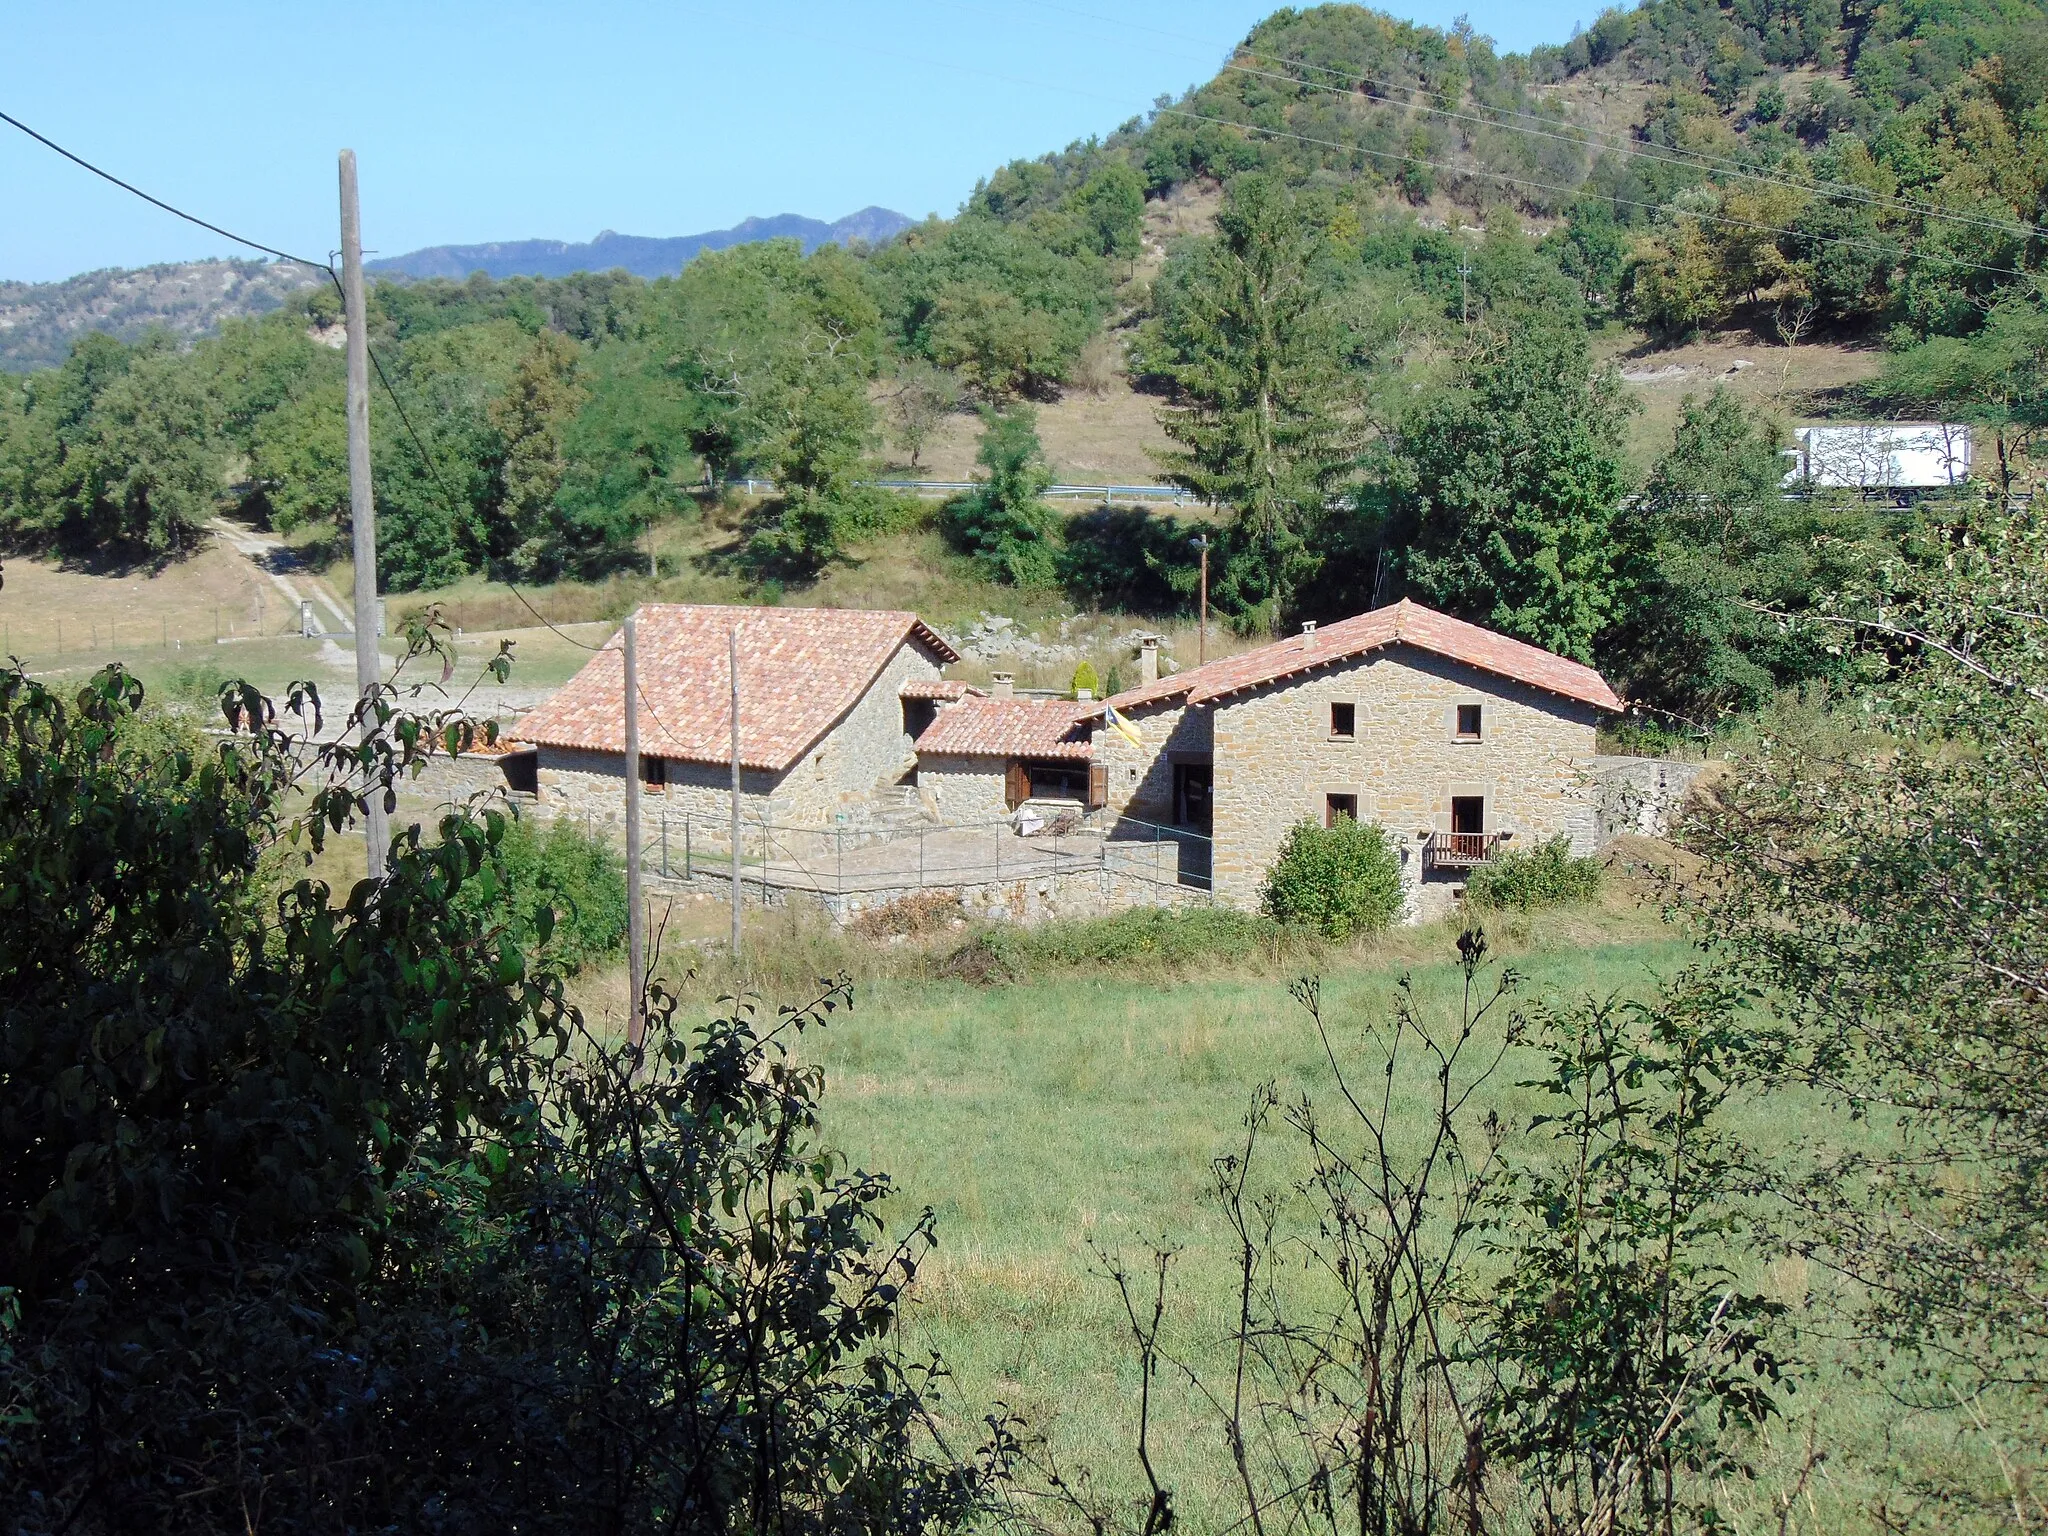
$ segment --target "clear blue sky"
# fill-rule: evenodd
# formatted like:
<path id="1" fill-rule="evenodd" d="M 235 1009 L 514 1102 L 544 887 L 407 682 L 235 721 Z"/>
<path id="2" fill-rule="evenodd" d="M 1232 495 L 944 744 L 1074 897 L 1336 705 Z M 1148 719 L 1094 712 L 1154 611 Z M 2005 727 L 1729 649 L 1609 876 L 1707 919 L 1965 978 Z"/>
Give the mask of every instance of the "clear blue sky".
<path id="1" fill-rule="evenodd" d="M 661 237 L 724 227 L 752 214 L 799 213 L 831 219 L 869 204 L 949 215 L 988 169 L 1112 129 L 1155 98 L 1201 81 L 1271 5 L 1264 0 L 687 0 L 560 3 L 362 0 L 347 7 L 162 0 L 10 0 L 0 31 L 0 108 L 112 171 L 229 229 L 314 257 L 335 245 L 335 150 L 350 145 L 361 159 L 366 245 L 389 255 L 432 244 L 538 237 L 585 240 L 603 229 Z M 223 241 L 135 202 L 0 124 L 0 277 L 41 282 L 92 269 L 232 253 Z M 1447 26 L 1459 8 L 1506 50 L 1563 39 L 1598 6 L 1558 0 L 1407 0 L 1411 18 Z"/>

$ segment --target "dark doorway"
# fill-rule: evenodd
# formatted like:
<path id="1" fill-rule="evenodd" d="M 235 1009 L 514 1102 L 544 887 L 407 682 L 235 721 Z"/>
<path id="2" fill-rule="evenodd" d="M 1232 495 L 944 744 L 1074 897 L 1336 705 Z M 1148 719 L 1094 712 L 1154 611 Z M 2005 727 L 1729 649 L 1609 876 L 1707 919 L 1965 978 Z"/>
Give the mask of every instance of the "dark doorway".
<path id="1" fill-rule="evenodd" d="M 1455 834 L 1481 834 L 1485 831 L 1484 798 L 1479 796 L 1453 796 L 1451 803 L 1451 831 Z"/>
<path id="2" fill-rule="evenodd" d="M 537 791 L 537 750 L 530 748 L 507 752 L 499 758 L 499 764 L 509 790 L 516 792 L 533 793 Z"/>
<path id="3" fill-rule="evenodd" d="M 1174 820 L 1177 825 L 1189 826 L 1206 835 L 1212 831 L 1212 803 L 1213 765 L 1206 763 L 1181 763 L 1174 765 Z"/>

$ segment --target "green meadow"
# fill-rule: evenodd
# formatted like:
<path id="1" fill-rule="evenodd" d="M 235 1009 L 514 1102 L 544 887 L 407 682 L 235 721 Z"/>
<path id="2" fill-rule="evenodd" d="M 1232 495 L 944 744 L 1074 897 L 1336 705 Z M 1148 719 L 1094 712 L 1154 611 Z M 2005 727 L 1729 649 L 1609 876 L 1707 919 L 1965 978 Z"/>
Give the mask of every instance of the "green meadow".
<path id="1" fill-rule="evenodd" d="M 1048 966 L 1020 981 L 986 986 L 944 978 L 930 961 L 764 917 L 755 921 L 753 986 L 770 1000 L 795 1001 L 805 976 L 850 967 L 855 1005 L 804 1037 L 802 1052 L 826 1069 L 826 1137 L 855 1164 L 887 1171 L 896 1183 L 899 1226 L 928 1204 L 937 1215 L 938 1245 L 921 1268 L 905 1344 L 941 1354 L 950 1373 L 943 1418 L 957 1449 L 975 1444 L 996 1405 L 1021 1417 L 1070 1474 L 1086 1470 L 1105 1494 L 1138 1501 L 1136 1350 L 1108 1266 L 1121 1264 L 1142 1281 L 1157 1248 L 1172 1251 L 1164 1345 L 1173 1358 L 1219 1379 L 1236 1302 L 1233 1249 L 1213 1189 L 1212 1161 L 1240 1144 L 1252 1090 L 1271 1081 L 1283 1103 L 1308 1097 L 1327 1113 L 1338 1109 L 1333 1065 L 1288 983 L 1316 973 L 1338 1065 L 1349 1075 L 1382 1070 L 1374 1042 L 1408 976 L 1422 1017 L 1454 1028 L 1464 993 L 1453 924 L 1401 932 L 1350 950 L 1219 953 L 1185 965 Z M 1788 1302 L 1804 1366 L 1780 1424 L 1741 1449 L 1756 1475 L 1730 1477 L 1718 1495 L 1736 1530 L 1872 1531 L 1873 1468 L 1889 1463 L 1894 1487 L 1919 1464 L 1980 1458 L 1995 1480 L 1997 1448 L 1893 1402 L 1887 1384 L 1849 1372 L 1828 1273 L 1770 1243 L 1728 1257 L 1738 1274 Z M 1515 1012 L 1590 996 L 1645 995 L 1695 956 L 1678 935 L 1626 897 L 1594 909 L 1495 917 L 1480 993 L 1512 970 L 1514 989 L 1474 1038 L 1472 1059 L 1491 1058 Z M 1155 1399 L 1150 1451 L 1187 1531 L 1225 1531 L 1240 1519 L 1219 1422 L 1171 1366 Z M 1761 1155 L 1787 1151 L 1797 1136 L 1831 1132 L 1819 1106 L 1781 1095 L 1732 1103 L 1730 1126 Z M 1522 1084 L 1538 1064 L 1533 1050 L 1510 1047 L 1473 1107 L 1525 1128 L 1539 1103 Z M 1255 1186 L 1281 1195 L 1306 1169 L 1299 1142 L 1277 1116 L 1260 1152 Z M 1419 1136 L 1430 1124 L 1428 1071 L 1412 1055 L 1397 1068 L 1391 1093 L 1397 1126 Z M 706 971 L 685 993 L 695 1009 L 731 983 Z M 1314 1294 L 1307 1249 L 1295 1249 L 1302 1296 Z M 1801 1475 L 1812 1442 L 1830 1452 Z"/>

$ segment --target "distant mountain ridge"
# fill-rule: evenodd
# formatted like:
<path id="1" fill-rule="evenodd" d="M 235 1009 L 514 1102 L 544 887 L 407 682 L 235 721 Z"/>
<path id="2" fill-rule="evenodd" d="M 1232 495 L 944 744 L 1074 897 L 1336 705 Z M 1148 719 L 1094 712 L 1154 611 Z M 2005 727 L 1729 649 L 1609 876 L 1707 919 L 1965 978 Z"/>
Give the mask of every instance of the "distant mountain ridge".
<path id="1" fill-rule="evenodd" d="M 46 284 L 0 281 L 0 374 L 52 367 L 62 362 L 79 334 L 101 330 L 129 343 L 161 327 L 188 339 L 211 333 L 226 319 L 259 315 L 283 305 L 296 290 L 325 281 L 325 274 L 292 263 L 212 259 L 128 269 L 109 268 Z M 703 251 L 774 238 L 797 238 L 808 252 L 825 243 L 884 242 L 914 222 L 900 213 L 872 206 L 830 223 L 793 214 L 749 218 L 729 229 L 663 239 L 604 232 L 588 243 L 541 240 L 433 247 L 365 264 L 367 271 L 387 279 L 464 278 L 480 269 L 497 278 L 519 275 L 550 277 L 622 267 L 644 278 L 672 275 Z"/>
<path id="2" fill-rule="evenodd" d="M 913 220 L 892 210 L 871 206 L 830 223 L 794 214 L 749 218 L 728 229 L 668 238 L 625 235 L 606 230 L 587 243 L 533 240 L 438 246 L 365 263 L 365 271 L 384 277 L 465 279 L 479 270 L 496 279 L 518 276 L 563 277 L 579 271 L 602 271 L 621 268 L 643 278 L 673 275 L 700 253 L 746 243 L 781 238 L 797 238 L 807 252 L 826 243 L 880 243 L 911 226 Z"/>

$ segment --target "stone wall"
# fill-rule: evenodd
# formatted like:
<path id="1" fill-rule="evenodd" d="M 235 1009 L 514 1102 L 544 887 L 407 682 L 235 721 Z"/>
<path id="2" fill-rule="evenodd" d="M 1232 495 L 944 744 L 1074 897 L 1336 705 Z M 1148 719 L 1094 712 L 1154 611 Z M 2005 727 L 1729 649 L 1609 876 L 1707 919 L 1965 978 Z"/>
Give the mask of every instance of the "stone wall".
<path id="1" fill-rule="evenodd" d="M 460 803 L 481 792 L 494 794 L 509 789 L 501 760 L 498 755 L 468 754 L 454 758 L 438 751 L 427 759 L 419 776 L 400 787 L 412 793 L 429 795 L 444 803 Z"/>
<path id="2" fill-rule="evenodd" d="M 624 826 L 625 792 L 622 754 L 544 745 L 538 748 L 538 800 L 545 814 L 561 816 L 603 828 Z M 667 761 L 668 784 L 664 793 L 642 792 L 642 835 L 657 829 L 663 814 L 678 822 L 686 813 L 723 848 L 730 821 L 730 766 Z M 783 775 L 745 767 L 742 771 L 742 814 L 751 827 L 771 812 Z"/>
<path id="3" fill-rule="evenodd" d="M 1289 827 L 1304 818 L 1322 820 L 1328 794 L 1354 795 L 1361 820 L 1375 821 L 1405 843 L 1428 831 L 1449 831 L 1452 796 L 1484 796 L 1487 831 L 1511 831 L 1532 841 L 1566 833 L 1580 853 L 1592 851 L 1597 833 L 1589 782 L 1598 712 L 1587 706 L 1404 646 L 1235 697 L 1214 706 L 1214 875 L 1217 900 L 1249 909 Z M 1457 739 L 1456 706 L 1476 703 L 1483 709 L 1480 740 Z M 1332 739 L 1330 704 L 1351 703 L 1356 727 L 1350 739 Z"/>
<path id="4" fill-rule="evenodd" d="M 900 688 L 907 682 L 937 680 L 942 670 L 936 657 L 912 639 L 901 645 L 866 692 L 790 772 L 774 796 L 773 819 L 787 825 L 829 825 L 848 803 L 868 798 L 879 785 L 896 781 L 917 762 L 913 739 L 905 730 Z"/>
<path id="5" fill-rule="evenodd" d="M 927 753 L 918 758 L 918 786 L 920 794 L 942 822 L 951 825 L 963 825 L 1004 819 L 1007 813 L 1004 759 Z"/>
<path id="6" fill-rule="evenodd" d="M 840 809 L 870 797 L 878 785 L 896 777 L 915 759 L 911 739 L 905 731 L 899 689 L 909 679 L 936 679 L 941 671 L 937 659 L 919 643 L 905 641 L 857 703 L 786 773 L 744 767 L 742 774 L 742 815 L 751 828 L 765 818 L 783 826 L 829 826 Z M 600 825 L 619 826 L 624 820 L 624 759 L 621 753 L 542 745 L 537 749 L 538 799 L 549 812 Z M 687 816 L 708 840 L 699 846 L 724 848 L 729 828 L 731 776 L 730 764 L 711 764 L 665 759 L 666 786 L 643 788 L 642 827 L 651 835 L 665 814 L 673 825 Z M 658 755 L 659 727 L 642 729 L 649 756 Z"/>
<path id="7" fill-rule="evenodd" d="M 1664 838 L 1708 763 L 1603 755 L 1595 760 L 1592 771 L 1597 812 L 1599 842 L 1603 845 L 1623 833 Z"/>
<path id="8" fill-rule="evenodd" d="M 1106 806 L 1114 815 L 1171 825 L 1174 817 L 1173 766 L 1176 760 L 1208 761 L 1213 754 L 1211 712 L 1207 707 L 1191 708 L 1176 702 L 1124 715 L 1144 739 L 1144 749 L 1136 748 L 1119 732 L 1098 723 L 1092 735 L 1094 762 L 1106 766 Z"/>
<path id="9" fill-rule="evenodd" d="M 925 894 L 956 896 L 970 917 L 1028 924 L 1052 919 L 1103 916 L 1139 907 L 1179 908 L 1212 904 L 1207 892 L 1158 882 L 1110 867 L 1064 873 L 921 888 Z M 899 890 L 878 890 L 816 897 L 835 918 L 842 922 L 917 892 L 910 888 Z M 793 892 L 788 895 L 798 900 L 810 894 Z"/>

